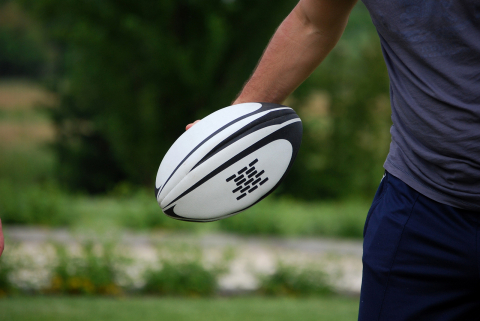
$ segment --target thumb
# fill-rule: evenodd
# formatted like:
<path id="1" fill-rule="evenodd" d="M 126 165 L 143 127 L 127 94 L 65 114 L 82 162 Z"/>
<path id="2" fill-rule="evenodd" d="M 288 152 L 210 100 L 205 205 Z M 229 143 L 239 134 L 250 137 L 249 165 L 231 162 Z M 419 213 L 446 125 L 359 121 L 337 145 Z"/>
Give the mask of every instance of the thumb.
<path id="1" fill-rule="evenodd" d="M 201 120 L 196 120 L 195 122 L 191 123 L 186 126 L 186 130 L 188 130 L 193 126 Z"/>

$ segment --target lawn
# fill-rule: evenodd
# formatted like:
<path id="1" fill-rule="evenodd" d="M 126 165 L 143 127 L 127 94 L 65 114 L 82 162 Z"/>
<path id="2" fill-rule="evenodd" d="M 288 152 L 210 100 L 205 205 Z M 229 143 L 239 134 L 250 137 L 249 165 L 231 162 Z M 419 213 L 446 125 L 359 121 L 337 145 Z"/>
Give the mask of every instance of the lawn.
<path id="1" fill-rule="evenodd" d="M 190 299 L 149 297 L 145 298 L 125 298 L 119 299 L 92 297 L 20 297 L 0 299 L 1 321 L 25 321 L 30 320 L 40 321 L 63 320 L 74 321 L 78 320 L 101 321 L 115 320 L 116 321 L 129 320 L 196 321 L 208 321 L 217 320 L 221 321 L 268 320 L 276 321 L 299 320 L 306 321 L 313 320 L 331 321 L 357 320 L 358 299 L 332 296 L 334 297 L 304 298 L 264 298 L 260 297 L 236 298 Z"/>

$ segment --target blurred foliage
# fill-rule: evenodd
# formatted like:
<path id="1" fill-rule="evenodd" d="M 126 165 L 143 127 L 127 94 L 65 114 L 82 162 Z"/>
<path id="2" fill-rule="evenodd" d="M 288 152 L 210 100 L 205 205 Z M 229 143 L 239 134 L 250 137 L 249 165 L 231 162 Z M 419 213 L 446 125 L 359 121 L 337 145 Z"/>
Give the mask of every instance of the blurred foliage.
<path id="1" fill-rule="evenodd" d="M 210 263 L 208 269 L 204 264 L 204 255 L 199 247 L 181 244 L 165 245 L 155 254 L 158 261 L 157 268 L 148 267 L 142 259 L 134 258 L 125 255 L 125 248 L 121 249 L 112 242 L 87 241 L 69 245 L 61 244 L 53 244 L 55 249 L 55 255 L 48 255 L 49 264 L 45 266 L 43 273 L 28 274 L 43 268 L 35 264 L 36 259 L 38 265 L 38 255 L 45 256 L 46 252 L 34 254 L 35 258 L 30 262 L 23 249 L 16 248 L 17 253 L 8 253 L 7 257 L 3 256 L 0 261 L 0 297 L 18 293 L 68 295 L 96 295 L 119 296 L 127 293 L 198 297 L 213 296 L 217 291 L 217 278 L 219 274 L 225 271 L 227 262 L 232 258 L 225 254 L 214 264 Z M 22 275 L 30 275 L 27 283 Z M 128 271 L 135 271 L 131 276 Z M 17 260 L 12 260 L 12 255 Z"/>
<path id="2" fill-rule="evenodd" d="M 0 73 L 2 77 L 16 77 L 20 76 L 37 77 L 44 75 L 51 59 L 51 53 L 46 43 L 44 35 L 36 24 L 18 7 L 14 1 L 1 0 L 0 3 Z"/>
<path id="3" fill-rule="evenodd" d="M 210 296 L 215 294 L 217 286 L 216 272 L 206 269 L 197 259 L 185 262 L 175 263 L 168 261 L 163 261 L 161 270 L 155 270 L 151 269 L 146 272 L 145 279 L 145 285 L 141 291 L 148 294 L 185 296 Z"/>
<path id="4" fill-rule="evenodd" d="M 59 139 L 56 147 L 60 162 L 60 177 L 69 187 L 95 192 L 109 190 L 118 182 L 126 179 L 137 184 L 152 184 L 160 161 L 168 148 L 183 131 L 186 124 L 230 103 L 250 74 L 274 29 L 293 6 L 294 0 L 278 2 L 273 6 L 266 0 L 249 0 L 235 1 L 213 0 L 197 1 L 191 0 L 137 1 L 20 0 L 24 8 L 43 24 L 49 35 L 63 51 L 62 71 L 54 88 L 61 94 L 61 105 L 53 115 L 59 130 Z"/>
<path id="5" fill-rule="evenodd" d="M 207 268 L 205 264 L 203 251 L 197 246 L 193 246 L 186 244 L 173 244 L 163 245 L 157 251 L 158 262 L 157 267 L 152 267 L 147 268 L 144 274 L 144 284 L 140 291 L 146 294 L 178 296 L 200 297 L 211 296 L 217 292 L 217 277 L 222 273 L 226 271 L 226 264 L 232 257 L 227 254 L 233 254 L 228 251 L 224 252 L 220 261 L 212 264 Z"/>
<path id="6" fill-rule="evenodd" d="M 46 293 L 57 294 L 112 295 L 114 296 L 122 294 L 123 291 L 116 280 L 118 272 L 114 265 L 120 259 L 114 255 L 111 246 L 103 246 L 102 249 L 94 249 L 93 243 L 90 242 L 83 245 L 81 256 L 73 256 L 63 245 L 56 245 L 58 263 L 54 269 L 50 287 L 45 290 Z"/>
<path id="7" fill-rule="evenodd" d="M 50 151 L 39 146 L 33 146 L 33 144 L 22 144 L 22 146 L 11 148 L 0 145 L 0 179 L 6 180 L 21 187 L 43 183 L 51 179 L 54 173 L 55 161 L 53 156 Z"/>
<path id="8" fill-rule="evenodd" d="M 350 238 L 361 238 L 366 214 L 369 206 L 368 201 L 345 200 L 341 202 L 333 202 L 311 203 L 271 196 L 244 212 L 223 220 L 206 224 L 193 224 L 172 219 L 163 214 L 148 191 L 141 190 L 129 195 L 114 195 L 91 197 L 72 195 L 66 192 L 53 183 L 20 187 L 4 180 L 0 180 L 0 194 L 2 198 L 0 205 L 0 216 L 4 224 L 12 224 L 55 226 L 65 226 L 76 228 L 92 229 L 98 231 L 113 231 L 123 228 L 138 230 L 160 229 L 175 231 L 223 231 L 246 235 L 285 236 L 316 236 Z"/>
<path id="9" fill-rule="evenodd" d="M 261 279 L 260 286 L 258 291 L 262 294 L 274 296 L 297 296 L 328 295 L 334 293 L 332 286 L 327 283 L 327 276 L 325 272 L 318 268 L 312 267 L 301 267 L 288 265 L 281 263 L 279 263 L 276 270 L 273 274 L 264 276 Z"/>
<path id="10" fill-rule="evenodd" d="M 350 238 L 362 238 L 363 229 L 365 218 L 369 205 L 367 201 L 355 200 L 345 200 L 341 202 L 333 202 L 311 203 L 285 198 L 279 198 L 269 197 L 258 204 L 242 213 L 218 222 L 220 230 L 241 234 L 250 235 L 301 236 L 320 236 Z"/>
<path id="11" fill-rule="evenodd" d="M 133 255 L 131 246 L 127 252 L 123 245 L 115 246 L 111 243 L 96 240 L 69 244 L 53 244 L 55 251 L 49 251 L 50 245 L 45 245 L 42 251 L 30 252 L 27 256 L 24 248 L 14 246 L 16 253 L 10 252 L 0 259 L 0 297 L 22 294 L 85 295 L 89 296 L 96 295 L 119 296 L 129 294 L 193 297 L 209 297 L 218 294 L 218 279 L 232 268 L 231 261 L 235 256 L 234 249 L 226 248 L 221 255 L 212 259 L 211 252 L 202 250 L 200 246 L 174 242 L 162 242 L 152 261 L 144 256 Z M 284 296 L 322 296 L 334 294 L 333 286 L 323 268 L 319 265 L 295 263 L 294 265 L 277 262 L 275 272 L 267 275 L 256 274 L 259 283 L 256 291 L 250 291 L 251 295 Z M 48 264 L 41 266 L 43 260 L 38 257 L 48 260 Z"/>
<path id="12" fill-rule="evenodd" d="M 0 202 L 0 216 L 3 222 L 7 224 L 32 224 L 54 226 L 63 226 L 71 224 L 74 218 L 71 212 L 67 210 L 70 199 L 70 196 L 62 192 L 58 186 L 53 182 L 41 184 L 27 185 L 22 186 L 18 184 L 15 184 L 8 180 L 0 179 L 0 194 L 2 198 L 2 202 Z"/>
<path id="13" fill-rule="evenodd" d="M 61 226 L 70 225 L 74 217 L 69 207 L 72 197 L 64 192 L 52 177 L 54 172 L 55 164 L 54 158 L 51 152 L 43 146 L 37 146 L 31 143 L 24 143 L 20 146 L 12 147 L 0 146 L 0 217 L 3 223 L 10 224 L 35 224 L 53 226 Z"/>

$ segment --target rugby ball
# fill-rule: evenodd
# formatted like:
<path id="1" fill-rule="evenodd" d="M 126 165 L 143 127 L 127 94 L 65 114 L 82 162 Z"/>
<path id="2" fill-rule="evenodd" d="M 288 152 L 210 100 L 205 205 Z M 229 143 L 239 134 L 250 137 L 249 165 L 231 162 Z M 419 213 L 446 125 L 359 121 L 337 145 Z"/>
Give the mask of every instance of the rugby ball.
<path id="1" fill-rule="evenodd" d="M 164 156 L 157 173 L 155 185 L 155 193 L 158 203 L 166 215 L 179 220 L 201 222 L 213 221 L 228 217 L 247 209 L 265 197 L 277 187 L 290 169 L 300 147 L 302 134 L 302 124 L 300 119 L 291 107 L 270 103 L 244 103 L 223 108 L 207 116 L 180 136 Z"/>

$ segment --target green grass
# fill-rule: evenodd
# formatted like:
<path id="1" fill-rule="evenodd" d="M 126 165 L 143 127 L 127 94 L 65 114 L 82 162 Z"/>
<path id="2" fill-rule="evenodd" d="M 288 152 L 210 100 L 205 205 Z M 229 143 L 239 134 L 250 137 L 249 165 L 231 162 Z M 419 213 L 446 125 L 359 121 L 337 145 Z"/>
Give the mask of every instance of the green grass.
<path id="1" fill-rule="evenodd" d="M 262 298 L 258 297 L 240 298 L 190 299 L 149 297 L 145 298 L 135 298 L 115 299 L 94 297 L 90 298 L 40 297 L 17 297 L 13 298 L 0 299 L 1 321 L 8 321 L 46 321 L 57 320 L 79 321 L 138 320 L 147 321 L 151 320 L 174 321 L 210 321 L 214 320 L 229 321 L 259 320 L 286 321 L 297 320 L 308 321 L 312 320 L 333 321 L 356 320 L 358 308 L 358 299 L 341 297 L 311 298 L 294 299 L 290 298 Z"/>

